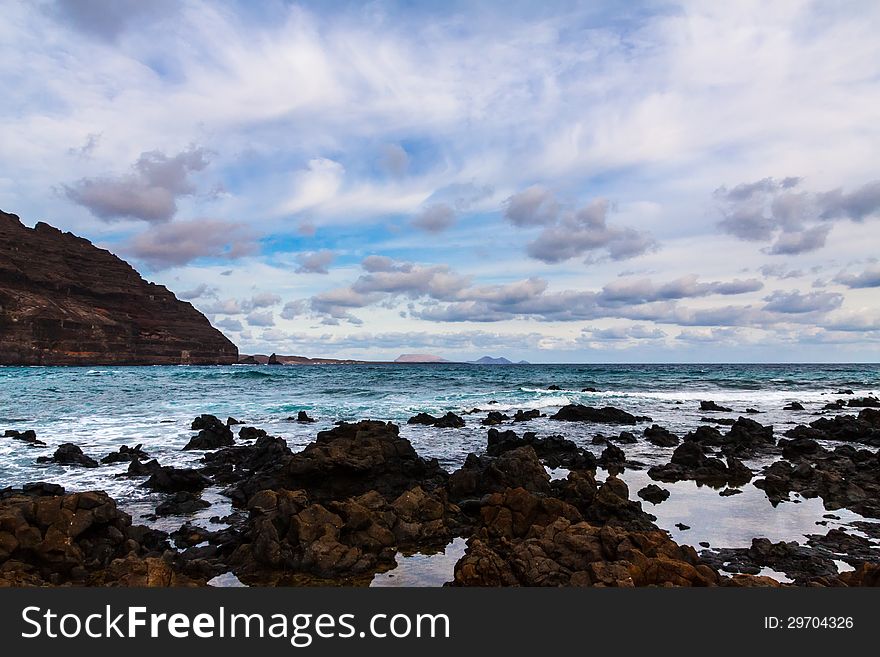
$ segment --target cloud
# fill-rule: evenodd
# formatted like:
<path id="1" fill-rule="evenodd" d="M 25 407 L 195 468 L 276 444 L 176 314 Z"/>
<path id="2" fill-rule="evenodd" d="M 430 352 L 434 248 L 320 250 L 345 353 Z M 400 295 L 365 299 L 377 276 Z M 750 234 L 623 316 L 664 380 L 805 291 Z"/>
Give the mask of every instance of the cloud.
<path id="1" fill-rule="evenodd" d="M 399 144 L 386 144 L 383 148 L 381 163 L 383 168 L 394 176 L 401 176 L 407 172 L 410 163 L 407 151 Z"/>
<path id="2" fill-rule="evenodd" d="M 335 260 L 336 255 L 333 251 L 324 249 L 316 252 L 308 252 L 299 254 L 295 257 L 299 265 L 295 271 L 298 273 L 305 273 L 328 274 L 328 266 Z"/>
<path id="3" fill-rule="evenodd" d="M 840 188 L 827 192 L 818 195 L 817 202 L 821 210 L 820 215 L 822 219 L 839 219 L 843 218 L 858 222 L 862 221 L 866 218 L 880 213 L 880 179 L 868 183 L 849 193 L 845 193 Z"/>
<path id="4" fill-rule="evenodd" d="M 246 320 L 247 324 L 253 327 L 271 327 L 275 325 L 274 314 L 271 310 L 267 311 L 254 311 L 247 315 Z"/>
<path id="5" fill-rule="evenodd" d="M 456 216 L 455 210 L 446 203 L 438 203 L 427 207 L 412 221 L 412 225 L 427 232 L 438 233 L 443 231 L 451 227 L 455 224 Z"/>
<path id="6" fill-rule="evenodd" d="M 363 259 L 362 264 L 363 269 L 368 272 L 384 272 L 393 271 L 396 265 L 395 260 L 387 256 L 371 255 Z"/>
<path id="7" fill-rule="evenodd" d="M 827 237 L 831 229 L 831 225 L 820 225 L 812 228 L 798 231 L 781 232 L 767 253 L 774 255 L 793 255 L 815 251 L 825 246 Z"/>
<path id="8" fill-rule="evenodd" d="M 288 302 L 284 305 L 281 314 L 281 318 L 288 320 L 296 319 L 306 314 L 308 310 L 308 304 L 307 300 L 301 299 Z"/>
<path id="9" fill-rule="evenodd" d="M 287 212 L 295 213 L 314 208 L 334 198 L 338 193 L 342 185 L 345 173 L 345 169 L 341 163 L 328 158 L 314 158 L 308 161 L 306 168 L 299 171 L 295 174 L 293 180 L 294 194 L 284 205 L 283 209 Z"/>
<path id="10" fill-rule="evenodd" d="M 232 260 L 257 253 L 260 249 L 250 229 L 242 224 L 214 219 L 197 219 L 190 221 L 180 221 L 156 226 L 132 238 L 124 244 L 123 251 L 156 269 L 184 265 L 201 258 L 212 258 Z"/>
<path id="11" fill-rule="evenodd" d="M 522 227 L 536 225 L 545 226 L 537 238 L 527 244 L 526 249 L 529 256 L 549 264 L 557 263 L 604 249 L 612 260 L 623 260 L 635 257 L 657 248 L 657 242 L 648 234 L 626 227 L 608 226 L 607 221 L 609 202 L 605 199 L 596 199 L 580 208 L 560 212 L 559 205 L 546 189 L 533 187 L 508 199 L 505 209 L 505 216 L 515 225 Z"/>
<path id="12" fill-rule="evenodd" d="M 834 279 L 834 281 L 854 289 L 880 287 L 880 267 L 874 267 L 857 274 L 851 274 L 847 272 L 840 272 Z"/>
<path id="13" fill-rule="evenodd" d="M 235 332 L 239 332 L 244 330 L 243 324 L 239 320 L 231 318 L 224 318 L 213 321 L 213 325 L 223 330 Z"/>
<path id="14" fill-rule="evenodd" d="M 136 219 L 152 223 L 168 222 L 177 212 L 177 198 L 195 193 L 196 189 L 190 177 L 191 173 L 203 170 L 208 164 L 208 153 L 205 149 L 193 147 L 172 157 L 158 151 L 144 152 L 133 166 L 133 172 L 124 176 L 115 178 L 84 178 L 73 184 L 64 187 L 65 195 L 72 201 L 87 208 L 93 215 L 103 220 Z"/>
<path id="15" fill-rule="evenodd" d="M 559 204 L 551 191 L 541 186 L 534 185 L 508 198 L 503 204 L 504 217 L 517 227 L 544 226 L 555 223 L 560 211 Z"/>
<path id="16" fill-rule="evenodd" d="M 790 314 L 811 313 L 817 312 L 822 313 L 837 309 L 842 305 L 844 298 L 842 294 L 826 292 L 814 292 L 803 294 L 798 291 L 785 292 L 781 291 L 776 291 L 765 298 L 766 304 L 763 309 L 767 311 Z"/>
<path id="17" fill-rule="evenodd" d="M 58 20 L 87 34 L 109 41 L 114 41 L 136 20 L 140 26 L 148 19 L 174 9 L 174 3 L 167 0 L 151 0 L 147 3 L 140 0 L 55 0 L 52 9 Z"/>
<path id="18" fill-rule="evenodd" d="M 276 294 L 269 292 L 262 292 L 254 295 L 248 300 L 241 303 L 241 306 L 244 312 L 255 309 L 269 308 L 279 304 L 281 301 L 281 297 Z"/>
<path id="19" fill-rule="evenodd" d="M 725 232 L 743 240 L 764 242 L 775 240 L 766 252 L 772 255 L 796 255 L 815 251 L 824 247 L 832 226 L 830 221 L 846 219 L 859 222 L 880 212 L 880 181 L 870 182 L 847 194 L 840 189 L 820 193 L 795 191 L 803 180 L 791 177 L 780 180 L 768 177 L 752 183 L 741 184 L 731 189 L 721 186 L 713 193 L 723 217 L 718 225 Z"/>
<path id="20" fill-rule="evenodd" d="M 660 340 L 664 339 L 668 336 L 662 329 L 649 327 L 642 325 L 635 324 L 628 326 L 619 326 L 601 329 L 593 328 L 586 328 L 582 329 L 582 339 L 588 341 Z"/>
<path id="21" fill-rule="evenodd" d="M 218 290 L 217 288 L 209 286 L 203 283 L 196 286 L 195 288 L 177 293 L 177 298 L 190 301 L 201 298 L 216 298 Z"/>

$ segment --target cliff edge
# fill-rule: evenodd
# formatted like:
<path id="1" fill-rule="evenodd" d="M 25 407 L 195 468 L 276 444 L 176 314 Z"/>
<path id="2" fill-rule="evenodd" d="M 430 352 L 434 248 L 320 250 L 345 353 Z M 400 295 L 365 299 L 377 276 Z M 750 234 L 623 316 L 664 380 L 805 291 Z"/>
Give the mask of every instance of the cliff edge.
<path id="1" fill-rule="evenodd" d="M 40 222 L 32 229 L 23 225 L 18 216 L 0 211 L 0 365 L 121 365 L 232 364 L 238 361 L 238 348 L 190 304 L 179 300 L 164 286 L 146 282 L 129 264 L 107 251 L 96 247 L 87 240 Z"/>

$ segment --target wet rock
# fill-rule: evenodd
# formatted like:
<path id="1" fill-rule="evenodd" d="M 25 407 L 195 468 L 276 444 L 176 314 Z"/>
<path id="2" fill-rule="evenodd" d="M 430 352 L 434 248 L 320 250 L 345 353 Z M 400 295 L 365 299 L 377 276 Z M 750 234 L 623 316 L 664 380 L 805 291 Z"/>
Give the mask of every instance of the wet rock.
<path id="1" fill-rule="evenodd" d="M 244 440 L 256 440 L 262 437 L 266 437 L 268 435 L 266 431 L 260 428 L 252 427 L 242 427 L 239 431 L 239 439 Z"/>
<path id="2" fill-rule="evenodd" d="M 731 426 L 735 424 L 736 420 L 732 418 L 719 418 L 701 417 L 700 420 L 701 422 L 720 425 L 727 426 Z"/>
<path id="3" fill-rule="evenodd" d="M 686 531 L 690 529 L 691 529 L 691 527 L 683 523 L 675 523 L 677 524 L 673 525 L 681 531 Z"/>
<path id="4" fill-rule="evenodd" d="M 265 435 L 258 437 L 253 445 L 240 445 L 206 453 L 201 460 L 207 465 L 201 470 L 217 483 L 227 485 L 242 481 L 250 477 L 257 478 L 261 472 L 274 471 L 286 459 L 293 455 L 284 439 Z M 236 500 L 243 505 L 246 501 L 246 497 L 240 497 Z M 232 494 L 234 488 L 224 492 L 235 498 Z"/>
<path id="5" fill-rule="evenodd" d="M 455 501 L 471 498 L 478 498 L 486 494 L 501 491 L 507 488 L 521 487 L 534 492 L 550 493 L 550 478 L 532 446 L 527 445 L 502 452 L 497 456 L 469 454 L 463 466 L 450 475 L 447 487 L 450 499 Z"/>
<path id="6" fill-rule="evenodd" d="M 16 430 L 6 430 L 4 433 L 4 437 L 22 441 L 28 443 L 33 446 L 45 446 L 46 443 L 38 439 L 35 431 L 30 429 L 20 432 Z"/>
<path id="7" fill-rule="evenodd" d="M 864 408 L 857 416 L 849 415 L 839 415 L 832 418 L 822 417 L 810 423 L 809 427 L 800 425 L 786 432 L 786 436 L 793 438 L 803 437 L 818 440 L 833 440 L 843 442 L 857 442 L 873 446 L 880 446 L 880 411 L 872 408 Z"/>
<path id="8" fill-rule="evenodd" d="M 760 412 L 759 410 L 752 408 L 746 408 L 745 411 L 746 414 L 759 414 Z"/>
<path id="9" fill-rule="evenodd" d="M 619 447 L 613 444 L 609 444 L 602 452 L 597 462 L 605 469 L 618 468 L 623 468 L 626 464 L 626 456 L 623 450 Z"/>
<path id="10" fill-rule="evenodd" d="M 191 493 L 186 491 L 180 491 L 175 494 L 158 505 L 155 510 L 156 516 L 181 515 L 190 514 L 211 506 L 209 502 L 203 500 Z"/>
<path id="11" fill-rule="evenodd" d="M 603 586 L 624 587 L 662 585 L 683 586 L 713 586 L 720 582 L 717 572 L 702 563 L 692 548 L 678 546 L 661 531 L 631 532 L 621 528 L 599 527 L 586 522 L 572 522 L 563 516 L 543 527 L 535 526 L 527 538 L 504 541 L 492 540 L 488 535 L 470 539 L 466 553 L 455 566 L 455 586 Z"/>
<path id="12" fill-rule="evenodd" d="M 595 393 L 600 391 L 594 387 L 587 386 L 587 387 L 582 388 L 581 391 L 583 393 Z"/>
<path id="13" fill-rule="evenodd" d="M 547 389 L 551 391 L 558 391 L 563 389 L 559 386 L 555 384 L 549 385 Z"/>
<path id="14" fill-rule="evenodd" d="M 796 401 L 792 401 L 785 405 L 782 410 L 795 411 L 801 411 L 805 410 L 802 404 Z"/>
<path id="15" fill-rule="evenodd" d="M 490 411 L 485 419 L 481 420 L 481 424 L 485 426 L 491 426 L 501 424 L 506 421 L 510 419 L 508 415 L 502 413 L 497 411 Z"/>
<path id="16" fill-rule="evenodd" d="M 263 489 L 306 490 L 311 499 L 319 501 L 344 499 L 374 490 L 391 499 L 418 484 L 430 491 L 445 484 L 448 474 L 441 469 L 436 459 L 427 460 L 418 456 L 409 441 L 399 436 L 399 428 L 392 423 L 364 420 L 353 424 L 344 422 L 330 430 L 318 432 L 316 440 L 297 453 L 279 458 L 269 467 L 256 471 L 226 492 L 235 504 L 242 504 L 254 494 Z"/>
<path id="17" fill-rule="evenodd" d="M 654 424 L 644 430 L 643 435 L 648 442 L 660 447 L 674 447 L 679 444 L 680 440 L 678 437 L 663 427 Z"/>
<path id="18" fill-rule="evenodd" d="M 596 408 L 578 404 L 569 404 L 561 408 L 556 414 L 552 415 L 550 419 L 566 421 L 576 421 L 615 424 L 636 424 L 642 421 L 651 421 L 649 417 L 635 416 L 625 411 L 612 407 Z"/>
<path id="19" fill-rule="evenodd" d="M 669 491 L 660 487 L 655 484 L 649 484 L 637 492 L 637 495 L 643 499 L 655 505 L 660 504 L 671 496 Z"/>
<path id="20" fill-rule="evenodd" d="M 839 394 L 850 395 L 854 394 L 853 390 L 851 389 L 839 389 L 841 390 L 837 390 L 834 394 Z"/>
<path id="21" fill-rule="evenodd" d="M 622 431 L 615 440 L 615 441 L 622 444 L 632 444 L 637 443 L 637 439 L 633 433 L 625 431 Z"/>
<path id="22" fill-rule="evenodd" d="M 0 499 L 0 585 L 21 585 L 40 586 L 70 584 L 89 585 L 125 584 L 132 581 L 132 568 L 119 564 L 120 560 L 141 563 L 149 553 L 148 544 L 161 549 L 163 544 L 150 529 L 132 526 L 130 517 L 118 509 L 114 500 L 102 492 L 90 492 L 50 495 L 44 488 L 38 496 L 24 491 L 12 491 Z M 170 576 L 162 585 L 169 584 Z"/>
<path id="23" fill-rule="evenodd" d="M 880 563 L 880 555 L 870 539 L 849 533 L 842 529 L 831 529 L 824 535 L 813 535 L 807 536 L 807 545 L 815 549 L 819 554 L 832 560 L 841 560 L 856 568 L 865 562 Z"/>
<path id="24" fill-rule="evenodd" d="M 302 410 L 297 413 L 296 421 L 302 423 L 313 423 L 317 420 L 308 415 L 306 411 Z"/>
<path id="25" fill-rule="evenodd" d="M 700 401 L 700 405 L 699 407 L 701 411 L 718 412 L 730 412 L 733 410 L 730 408 L 718 405 L 717 403 L 711 400 L 705 401 Z"/>
<path id="26" fill-rule="evenodd" d="M 840 399 L 833 402 L 829 402 L 825 404 L 822 408 L 822 410 L 839 410 L 846 407 L 846 400 Z"/>
<path id="27" fill-rule="evenodd" d="M 118 451 L 110 453 L 101 459 L 101 462 L 107 464 L 111 463 L 126 462 L 149 459 L 149 455 L 142 450 L 142 444 L 139 444 L 132 448 L 122 444 Z"/>
<path id="28" fill-rule="evenodd" d="M 466 425 L 464 421 L 460 416 L 448 411 L 444 416 L 438 417 L 433 416 L 427 413 L 420 413 L 410 418 L 406 424 L 414 424 L 429 425 L 441 428 L 460 428 Z"/>
<path id="29" fill-rule="evenodd" d="M 138 460 L 131 461 L 125 476 L 148 476 L 160 470 L 162 467 L 156 458 L 152 460 L 144 463 Z"/>
<path id="30" fill-rule="evenodd" d="M 574 442 L 566 439 L 562 436 L 556 435 L 543 438 L 538 438 L 535 433 L 527 432 L 521 437 L 511 430 L 500 432 L 496 429 L 490 429 L 488 433 L 488 444 L 486 452 L 488 456 L 498 456 L 504 452 L 526 446 L 531 446 L 542 463 L 552 468 L 564 467 L 570 469 L 595 469 L 596 465 L 595 457 L 588 451 L 578 447 Z"/>
<path id="31" fill-rule="evenodd" d="M 846 508 L 868 517 L 880 518 L 880 454 L 864 449 L 857 450 L 850 445 L 842 445 L 831 451 L 821 447 L 799 456 L 791 462 L 783 460 L 775 462 L 765 468 L 763 479 L 755 480 L 755 487 L 762 488 L 773 505 L 787 500 L 792 491 L 808 498 L 820 497 L 827 511 Z"/>
<path id="32" fill-rule="evenodd" d="M 176 468 L 169 466 L 159 466 L 149 477 L 142 486 L 160 492 L 170 492 L 175 493 L 180 491 L 197 492 L 211 484 L 210 480 L 197 470 L 188 468 Z"/>
<path id="33" fill-rule="evenodd" d="M 536 409 L 532 409 L 525 411 L 521 410 L 517 410 L 514 415 L 513 422 L 520 422 L 529 421 L 541 417 L 540 411 Z"/>
<path id="34" fill-rule="evenodd" d="M 797 583 L 804 584 L 818 578 L 836 578 L 837 568 L 832 559 L 826 557 L 810 547 L 801 546 L 794 542 L 783 542 L 773 543 L 765 538 L 754 538 L 750 548 L 724 548 L 714 551 L 703 551 L 700 555 L 704 561 L 725 572 L 736 573 L 757 574 L 765 566 L 786 575 Z"/>
<path id="35" fill-rule="evenodd" d="M 241 421 L 230 416 L 226 421 L 226 425 L 229 427 L 236 425 L 244 424 L 245 423 Z"/>
<path id="36" fill-rule="evenodd" d="M 63 443 L 57 448 L 52 457 L 37 457 L 37 463 L 55 463 L 65 465 L 76 465 L 89 468 L 98 467 L 98 462 L 83 453 L 82 449 L 78 446 L 72 443 Z"/>
<path id="37" fill-rule="evenodd" d="M 880 564 L 874 563 L 864 563 L 853 571 L 847 572 L 840 575 L 839 578 L 846 586 L 865 586 L 876 587 L 880 586 Z"/>
<path id="38" fill-rule="evenodd" d="M 847 406 L 852 407 L 861 407 L 880 408 L 880 399 L 875 397 L 867 396 L 868 397 L 854 398 L 847 401 Z"/>
<path id="39" fill-rule="evenodd" d="M 650 467 L 647 474 L 654 480 L 669 482 L 674 482 L 682 480 L 693 480 L 697 482 L 714 486 L 721 486 L 726 484 L 741 485 L 751 480 L 753 472 L 734 456 L 727 456 L 727 463 L 718 458 L 706 456 L 702 444 L 688 439 L 676 448 L 669 464 Z"/>
<path id="40" fill-rule="evenodd" d="M 233 445 L 234 441 L 233 435 L 231 429 L 216 417 L 212 415 L 207 415 L 203 414 L 192 421 L 192 430 L 199 430 L 198 434 L 190 439 L 183 450 L 210 450 Z"/>
<path id="41" fill-rule="evenodd" d="M 719 492 L 719 496 L 725 497 L 732 496 L 744 492 L 738 488 L 726 488 Z"/>

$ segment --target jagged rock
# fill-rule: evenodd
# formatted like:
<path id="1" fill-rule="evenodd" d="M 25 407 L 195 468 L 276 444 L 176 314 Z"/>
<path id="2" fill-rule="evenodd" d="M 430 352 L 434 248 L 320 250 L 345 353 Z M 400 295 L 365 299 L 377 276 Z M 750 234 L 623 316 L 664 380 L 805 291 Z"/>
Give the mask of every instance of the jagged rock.
<path id="1" fill-rule="evenodd" d="M 861 407 L 880 408 L 880 399 L 875 397 L 867 396 L 867 397 L 851 399 L 847 401 L 847 406 L 852 407 Z"/>
<path id="2" fill-rule="evenodd" d="M 189 303 L 180 301 L 165 287 L 144 281 L 134 269 L 108 251 L 95 247 L 88 241 L 40 222 L 33 229 L 25 227 L 15 214 L 0 213 L 0 365 L 39 365 L 232 364 L 238 360 L 238 349 Z"/>
<path id="3" fill-rule="evenodd" d="M 717 458 L 707 456 L 701 444 L 695 441 L 687 439 L 674 450 L 670 464 L 650 467 L 647 474 L 653 479 L 668 482 L 673 482 L 683 480 L 694 480 L 701 483 L 717 486 L 728 484 L 735 486 L 744 484 L 751 480 L 753 472 L 734 456 L 727 456 L 727 463 Z"/>
<path id="4" fill-rule="evenodd" d="M 637 439 L 633 433 L 625 431 L 622 431 L 614 440 L 619 443 L 626 444 L 632 444 L 637 443 Z"/>
<path id="5" fill-rule="evenodd" d="M 758 574 L 763 567 L 769 567 L 776 571 L 784 573 L 798 583 L 804 584 L 815 578 L 836 577 L 837 568 L 832 559 L 821 555 L 816 550 L 799 545 L 795 542 L 783 542 L 773 543 L 765 538 L 754 538 L 750 548 L 724 548 L 714 551 L 703 550 L 700 555 L 704 561 L 721 570 L 732 573 Z"/>
<path id="6" fill-rule="evenodd" d="M 805 410 L 802 404 L 796 401 L 792 401 L 785 405 L 782 410 L 797 411 L 801 411 Z"/>
<path id="7" fill-rule="evenodd" d="M 255 440 L 268 435 L 266 431 L 262 429 L 253 427 L 242 427 L 239 431 L 239 439 L 244 440 Z"/>
<path id="8" fill-rule="evenodd" d="M 786 432 L 785 435 L 792 438 L 810 438 L 816 440 L 833 440 L 843 442 L 858 442 L 873 446 L 880 446 L 880 411 L 872 408 L 864 408 L 857 416 L 849 415 L 839 415 L 832 418 L 820 418 L 810 423 L 809 427 L 800 425 Z"/>
<path id="9" fill-rule="evenodd" d="M 448 476 L 440 467 L 436 459 L 426 460 L 418 456 L 409 441 L 399 436 L 399 428 L 392 423 L 364 420 L 354 424 L 342 423 L 332 429 L 318 432 L 316 439 L 302 451 L 292 455 L 278 458 L 273 466 L 255 472 L 226 492 L 236 504 L 242 504 L 258 490 L 286 488 L 290 490 L 305 489 L 312 500 L 319 501 L 344 499 L 374 490 L 386 497 L 392 498 L 418 484 L 430 491 L 444 484 Z"/>
<path id="10" fill-rule="evenodd" d="M 308 415 L 306 411 L 299 411 L 297 414 L 296 421 L 302 423 L 313 423 L 317 421 Z"/>
<path id="11" fill-rule="evenodd" d="M 282 365 L 282 364 L 279 360 L 276 354 L 273 352 L 269 357 L 267 361 L 267 365 L 274 366 Z"/>
<path id="12" fill-rule="evenodd" d="M 211 481 L 197 470 L 186 468 L 176 468 L 169 466 L 161 466 L 148 477 L 143 486 L 159 492 L 176 492 L 180 491 L 197 492 L 210 485 Z"/>
<path id="13" fill-rule="evenodd" d="M 602 452 L 598 460 L 598 464 L 607 469 L 616 467 L 619 468 L 625 466 L 626 462 L 626 456 L 623 450 L 619 447 L 610 443 Z"/>
<path id="14" fill-rule="evenodd" d="M 209 502 L 203 500 L 191 493 L 186 491 L 179 491 L 158 505 L 155 510 L 156 516 L 179 515 L 190 514 L 200 510 L 212 506 Z"/>
<path id="15" fill-rule="evenodd" d="M 549 419 L 568 421 L 578 421 L 614 424 L 635 424 L 642 421 L 652 421 L 647 417 L 635 416 L 622 410 L 612 407 L 597 408 L 576 404 L 571 404 L 562 407 L 556 414 L 552 415 Z"/>
<path id="16" fill-rule="evenodd" d="M 668 499 L 670 495 L 669 491 L 654 484 L 649 484 L 637 492 L 637 495 L 643 499 L 654 504 L 659 504 Z"/>
<path id="17" fill-rule="evenodd" d="M 648 442 L 660 447 L 675 447 L 681 441 L 678 437 L 666 429 L 654 423 L 652 426 L 645 429 L 643 435 Z"/>
<path id="18" fill-rule="evenodd" d="M 447 412 L 443 417 L 436 417 L 426 413 L 420 413 L 410 418 L 406 424 L 414 424 L 429 425 L 441 428 L 459 428 L 465 426 L 465 422 L 462 418 L 451 412 Z"/>
<path id="19" fill-rule="evenodd" d="M 501 491 L 507 488 L 522 487 L 529 491 L 549 493 L 550 489 L 550 478 L 532 446 L 527 445 L 500 453 L 497 457 L 469 454 L 463 466 L 450 475 L 448 483 L 449 498 L 455 501 L 471 498 L 478 498 L 486 494 Z"/>
<path id="20" fill-rule="evenodd" d="M 37 463 L 56 463 L 64 465 L 77 465 L 89 468 L 98 467 L 98 462 L 83 453 L 82 449 L 78 446 L 72 443 L 63 443 L 57 448 L 52 457 L 37 457 Z"/>
<path id="21" fill-rule="evenodd" d="M 558 391 L 563 389 L 559 386 L 555 384 L 550 384 L 547 389 L 551 391 Z"/>
<path id="22" fill-rule="evenodd" d="M 497 425 L 509 420 L 509 416 L 500 412 L 496 411 L 490 411 L 485 419 L 481 420 L 481 424 L 485 426 L 490 426 Z"/>
<path id="23" fill-rule="evenodd" d="M 226 424 L 229 428 L 230 426 L 243 424 L 245 423 L 231 416 L 227 418 Z"/>
<path id="24" fill-rule="evenodd" d="M 525 446 L 531 446 L 541 461 L 551 468 L 565 467 L 571 469 L 595 469 L 596 465 L 595 457 L 589 452 L 577 446 L 574 442 L 557 435 L 542 438 L 538 438 L 535 433 L 527 432 L 521 437 L 511 430 L 500 432 L 495 428 L 488 430 L 488 444 L 486 452 L 488 456 L 497 456 L 505 452 Z"/>
<path id="25" fill-rule="evenodd" d="M 733 410 L 730 408 L 718 405 L 717 403 L 711 400 L 705 401 L 700 401 L 700 407 L 699 407 L 701 411 L 718 412 L 730 412 Z"/>
<path id="26" fill-rule="evenodd" d="M 101 462 L 105 464 L 123 462 L 129 462 L 144 459 L 149 459 L 149 455 L 142 450 L 142 444 L 139 444 L 132 448 L 122 444 L 118 451 L 110 453 L 101 459 Z"/>
<path id="27" fill-rule="evenodd" d="M 541 415 L 540 411 L 536 409 L 532 409 L 525 411 L 521 410 L 517 410 L 514 415 L 513 422 L 524 422 L 539 418 Z"/>
<path id="28" fill-rule="evenodd" d="M 34 446 L 45 446 L 46 443 L 38 439 L 35 431 L 30 429 L 22 432 L 15 430 L 6 430 L 4 433 L 4 437 L 22 441 L 30 444 Z"/>

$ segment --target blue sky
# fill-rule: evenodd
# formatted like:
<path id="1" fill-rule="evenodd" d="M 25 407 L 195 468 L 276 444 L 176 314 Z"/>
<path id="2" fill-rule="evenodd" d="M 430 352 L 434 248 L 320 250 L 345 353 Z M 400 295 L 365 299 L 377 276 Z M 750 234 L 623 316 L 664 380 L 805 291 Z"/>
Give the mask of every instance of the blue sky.
<path id="1" fill-rule="evenodd" d="M 880 352 L 880 223 L 880 121 L 880 5 L 873 2 L 600 3 L 242 2 L 68 0 L 61 2 L 2 2 L 0 78 L 8 92 L 1 107 L 0 206 L 31 224 L 42 219 L 110 249 L 202 311 L 244 351 L 383 359 L 417 351 L 458 359 L 492 354 L 539 362 L 876 361 Z"/>

